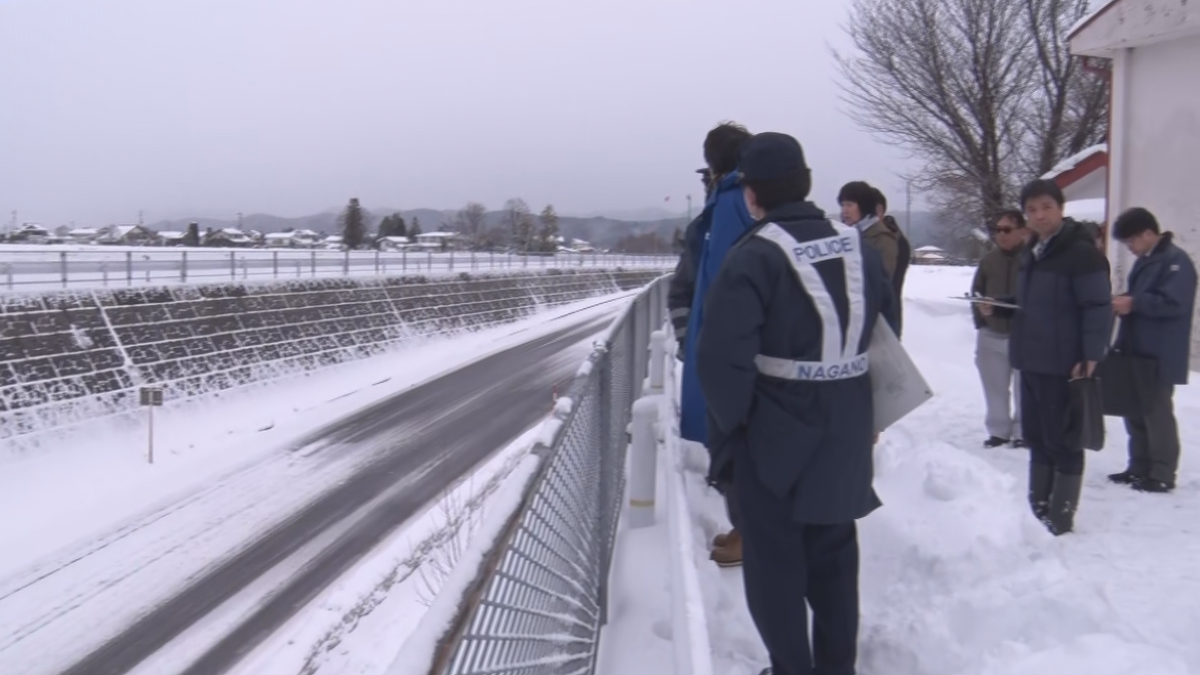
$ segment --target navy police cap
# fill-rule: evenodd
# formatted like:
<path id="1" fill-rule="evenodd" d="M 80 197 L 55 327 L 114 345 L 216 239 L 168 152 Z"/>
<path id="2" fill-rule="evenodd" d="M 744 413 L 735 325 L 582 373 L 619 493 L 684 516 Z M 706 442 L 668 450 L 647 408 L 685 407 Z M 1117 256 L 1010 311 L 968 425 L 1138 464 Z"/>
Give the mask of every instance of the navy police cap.
<path id="1" fill-rule="evenodd" d="M 755 182 L 776 179 L 801 172 L 807 169 L 802 147 L 794 137 L 786 134 L 774 132 L 764 132 L 754 136 L 743 146 L 739 167 L 741 180 Z"/>

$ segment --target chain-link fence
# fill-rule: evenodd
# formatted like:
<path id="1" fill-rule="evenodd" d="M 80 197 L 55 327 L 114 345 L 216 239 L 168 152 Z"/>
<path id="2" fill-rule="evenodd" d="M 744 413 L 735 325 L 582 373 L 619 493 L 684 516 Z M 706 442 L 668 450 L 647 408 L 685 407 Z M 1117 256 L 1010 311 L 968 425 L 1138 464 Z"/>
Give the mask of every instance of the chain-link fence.
<path id="1" fill-rule="evenodd" d="M 468 597 L 433 671 L 441 675 L 590 675 L 595 669 L 601 628 L 606 620 L 608 577 L 625 483 L 625 452 L 632 405 L 640 394 L 649 362 L 649 335 L 665 321 L 667 276 L 649 285 L 614 324 L 606 340 L 597 346 L 569 390 L 570 408 L 559 413 L 560 425 L 550 445 L 534 449 L 544 459 L 540 471 L 480 575 L 475 594 Z"/>

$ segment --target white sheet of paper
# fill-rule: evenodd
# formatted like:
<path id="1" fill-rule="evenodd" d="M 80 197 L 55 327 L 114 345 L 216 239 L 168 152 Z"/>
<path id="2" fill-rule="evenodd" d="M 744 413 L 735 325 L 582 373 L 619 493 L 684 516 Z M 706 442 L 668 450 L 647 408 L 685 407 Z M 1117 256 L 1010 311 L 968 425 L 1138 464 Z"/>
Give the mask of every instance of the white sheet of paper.
<path id="1" fill-rule="evenodd" d="M 933 397 L 932 390 L 886 321 L 880 317 L 876 322 L 869 348 L 869 371 L 872 383 L 875 433 L 881 432 L 906 416 Z"/>

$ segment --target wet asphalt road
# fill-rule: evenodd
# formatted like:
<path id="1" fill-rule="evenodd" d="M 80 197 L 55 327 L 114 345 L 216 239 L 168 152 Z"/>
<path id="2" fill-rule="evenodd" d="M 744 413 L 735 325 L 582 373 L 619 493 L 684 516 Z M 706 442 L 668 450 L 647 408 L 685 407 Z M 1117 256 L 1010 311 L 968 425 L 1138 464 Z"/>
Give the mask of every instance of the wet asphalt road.
<path id="1" fill-rule="evenodd" d="M 380 501 L 285 581 L 262 605 L 179 675 L 215 675 L 226 672 L 398 526 L 406 521 L 497 449 L 505 445 L 550 413 L 553 387 L 566 388 L 580 361 L 554 357 L 603 330 L 612 316 L 579 321 L 567 316 L 559 330 L 486 358 L 369 406 L 319 431 L 292 449 L 318 453 L 374 446 L 379 455 L 362 469 L 256 540 L 237 555 L 209 569 L 182 592 L 146 615 L 65 671 L 61 675 L 123 675 L 305 545 L 376 499 Z M 390 489 L 415 471 L 422 477 L 399 490 Z"/>

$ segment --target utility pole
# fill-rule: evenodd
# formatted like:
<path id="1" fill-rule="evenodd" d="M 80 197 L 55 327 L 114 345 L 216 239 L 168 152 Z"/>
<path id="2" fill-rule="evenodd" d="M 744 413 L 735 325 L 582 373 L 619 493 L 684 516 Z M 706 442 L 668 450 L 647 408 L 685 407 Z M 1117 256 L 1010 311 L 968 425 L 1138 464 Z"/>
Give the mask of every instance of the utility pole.
<path id="1" fill-rule="evenodd" d="M 911 240 L 911 187 L 912 183 L 911 179 L 906 179 L 906 217 L 905 230 L 906 228 L 905 236 Z"/>
<path id="2" fill-rule="evenodd" d="M 139 209 L 138 220 L 138 225 L 143 227 L 144 223 L 144 211 L 140 210 Z"/>
<path id="3" fill-rule="evenodd" d="M 238 212 L 237 215 L 237 221 L 238 225 L 237 226 L 239 230 L 242 230 L 243 226 L 243 216 L 242 212 Z"/>

